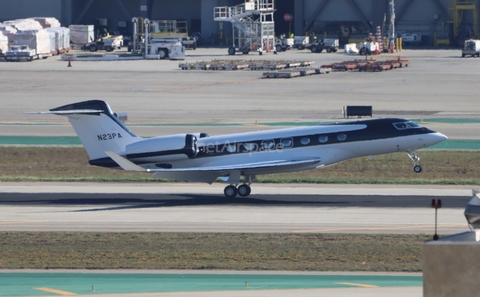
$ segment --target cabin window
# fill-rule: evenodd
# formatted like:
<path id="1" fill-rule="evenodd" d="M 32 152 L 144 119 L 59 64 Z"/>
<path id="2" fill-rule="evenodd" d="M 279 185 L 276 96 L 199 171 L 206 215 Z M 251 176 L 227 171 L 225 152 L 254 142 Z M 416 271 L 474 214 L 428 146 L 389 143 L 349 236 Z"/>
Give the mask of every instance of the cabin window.
<path id="1" fill-rule="evenodd" d="M 256 149 L 257 148 L 257 144 L 253 143 L 246 143 L 243 145 L 246 150 L 248 151 L 252 151 Z"/>
<path id="2" fill-rule="evenodd" d="M 280 140 L 281 146 L 284 148 L 292 147 L 293 146 L 293 142 L 292 138 L 284 138 Z"/>
<path id="3" fill-rule="evenodd" d="M 394 123 L 393 125 L 399 130 L 403 130 L 408 128 L 407 124 L 405 123 Z"/>
<path id="4" fill-rule="evenodd" d="M 310 142 L 310 138 L 308 137 L 302 137 L 300 141 L 302 145 L 308 145 Z"/>
<path id="5" fill-rule="evenodd" d="M 409 126 L 409 128 L 420 128 L 420 126 L 412 121 L 408 121 L 407 123 L 406 121 L 407 126 Z"/>
<path id="6" fill-rule="evenodd" d="M 273 140 L 263 140 L 261 144 L 262 150 L 274 150 L 275 148 L 275 141 Z"/>
<path id="7" fill-rule="evenodd" d="M 416 128 L 420 128 L 420 126 L 412 121 L 405 121 L 407 122 L 403 122 L 393 123 L 394 127 L 399 130 L 409 129 Z"/>
<path id="8" fill-rule="evenodd" d="M 230 153 L 232 153 L 236 152 L 236 145 L 234 144 L 229 144 L 225 145 L 225 150 Z"/>
<path id="9" fill-rule="evenodd" d="M 337 135 L 337 139 L 340 141 L 342 141 L 346 140 L 347 137 L 346 134 L 342 133 Z"/>
<path id="10" fill-rule="evenodd" d="M 319 142 L 322 143 L 326 143 L 328 140 L 328 136 L 326 135 L 321 135 L 319 138 Z"/>

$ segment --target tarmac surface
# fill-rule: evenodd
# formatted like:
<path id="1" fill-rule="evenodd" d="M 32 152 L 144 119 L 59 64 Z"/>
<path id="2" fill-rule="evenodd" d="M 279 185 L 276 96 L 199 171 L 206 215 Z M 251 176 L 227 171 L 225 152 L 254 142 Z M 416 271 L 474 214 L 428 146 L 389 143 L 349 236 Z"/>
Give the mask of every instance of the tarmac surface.
<path id="1" fill-rule="evenodd" d="M 131 129 L 140 136 L 154 136 L 174 133 L 207 132 L 211 135 L 277 128 L 261 124 L 269 122 L 343 121 L 342 107 L 349 105 L 372 105 L 374 117 L 402 117 L 419 119 L 440 118 L 470 118 L 479 119 L 480 111 L 476 87 L 480 74 L 480 65 L 474 58 L 460 58 L 460 50 L 406 50 L 398 54 L 382 54 L 374 59 L 408 59 L 411 63 L 409 67 L 383 72 L 340 72 L 287 79 L 261 79 L 263 71 L 242 70 L 222 71 L 182 70 L 178 68 L 179 62 L 167 60 L 76 62 L 70 68 L 59 56 L 29 63 L 1 63 L 0 86 L 3 98 L 8 98 L 0 111 L 0 135 L 75 135 L 64 117 L 23 114 L 29 111 L 43 111 L 66 104 L 95 98 L 107 101 L 115 112 L 127 111 L 129 117 L 128 124 L 169 124 L 164 126 L 142 126 Z M 215 59 L 258 60 L 312 60 L 315 67 L 334 62 L 365 58 L 360 56 L 349 56 L 339 52 L 314 54 L 307 51 L 292 50 L 275 55 L 268 53 L 261 56 L 256 54 L 228 56 L 225 48 L 204 48 L 187 51 L 187 62 L 210 61 Z M 428 123 L 429 128 L 444 133 L 451 139 L 479 139 L 480 122 L 460 124 L 442 123 Z M 201 124 L 219 124 L 205 131 Z M 242 124 L 234 127 L 219 125 L 230 123 Z M 54 125 L 27 125 L 30 123 L 41 123 Z M 192 124 L 179 127 L 174 124 Z"/>
<path id="2" fill-rule="evenodd" d="M 0 231 L 76 231 L 99 232 L 228 232 L 271 233 L 286 232 L 309 233 L 432 233 L 434 229 L 434 211 L 430 206 L 432 199 L 441 199 L 443 207 L 439 212 L 439 234 L 450 234 L 469 230 L 462 212 L 473 194 L 468 186 L 389 186 L 367 185 L 280 185 L 254 184 L 250 197 L 230 199 L 223 197 L 223 184 L 205 185 L 179 183 L 151 185 L 140 184 L 76 183 L 2 183 L 0 189 Z"/>
<path id="3" fill-rule="evenodd" d="M 406 68 L 374 73 L 341 72 L 288 79 L 261 79 L 262 71 L 183 71 L 178 68 L 178 61 L 139 61 L 73 62 L 71 68 L 58 57 L 27 63 L 0 63 L 0 88 L 3 100 L 0 112 L 0 135 L 45 136 L 71 136 L 75 134 L 64 117 L 23 114 L 29 111 L 43 111 L 66 104 L 95 98 L 107 101 L 115 112 L 128 111 L 128 124 L 139 124 L 131 129 L 140 136 L 152 136 L 176 133 L 207 132 L 211 135 L 277 128 L 263 124 L 271 122 L 290 122 L 343 121 L 342 107 L 349 105 L 372 105 L 374 117 L 402 117 L 421 120 L 427 127 L 445 134 L 451 139 L 480 140 L 480 107 L 477 88 L 480 74 L 480 63 L 478 59 L 460 57 L 460 50 L 442 50 L 406 50 L 398 54 L 383 54 L 376 59 L 407 59 L 412 63 Z M 240 203 L 225 200 L 221 194 L 223 187 L 182 184 L 161 185 L 149 188 L 132 185 L 13 184 L 1 183 L 0 230 L 26 231 L 31 230 L 139 230 L 217 232 L 309 232 L 428 233 L 433 231 L 434 211 L 429 207 L 431 199 L 442 199 L 444 206 L 439 212 L 439 234 L 468 231 L 463 215 L 463 207 L 472 195 L 469 187 L 366 186 L 254 185 L 252 196 Z M 158 293 L 136 294 L 131 296 L 314 296 L 422 296 L 422 287 L 353 288 L 282 290 Z M 270 53 L 228 56 L 226 49 L 207 48 L 187 52 L 189 62 L 217 59 L 253 59 L 314 60 L 315 66 L 365 57 L 292 50 L 274 55 Z M 449 119 L 474 120 L 462 124 L 428 119 Z"/>

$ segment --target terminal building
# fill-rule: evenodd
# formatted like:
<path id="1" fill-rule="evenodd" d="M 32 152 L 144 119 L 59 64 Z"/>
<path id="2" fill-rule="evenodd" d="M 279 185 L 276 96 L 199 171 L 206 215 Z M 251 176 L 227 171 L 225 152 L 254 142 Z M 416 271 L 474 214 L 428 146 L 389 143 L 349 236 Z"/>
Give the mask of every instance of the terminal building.
<path id="1" fill-rule="evenodd" d="M 64 27 L 73 24 L 95 25 L 96 30 L 100 29 L 127 35 L 133 32 L 132 18 L 139 17 L 154 20 L 170 20 L 185 21 L 188 25 L 189 33 L 199 32 L 205 45 L 226 45 L 232 33 L 231 23 L 214 21 L 214 8 L 224 6 L 230 7 L 250 2 L 271 2 L 274 6 L 275 34 L 314 35 L 340 39 L 341 43 L 355 42 L 376 31 L 378 27 L 383 28 L 393 21 L 397 34 L 407 33 L 418 34 L 418 44 L 427 45 L 456 45 L 467 39 L 478 36 L 478 0 L 472 0 L 174 0 L 14 0 L 0 0 L 0 22 L 8 20 L 31 17 L 56 17 Z M 392 13 L 392 3 L 394 8 Z"/>

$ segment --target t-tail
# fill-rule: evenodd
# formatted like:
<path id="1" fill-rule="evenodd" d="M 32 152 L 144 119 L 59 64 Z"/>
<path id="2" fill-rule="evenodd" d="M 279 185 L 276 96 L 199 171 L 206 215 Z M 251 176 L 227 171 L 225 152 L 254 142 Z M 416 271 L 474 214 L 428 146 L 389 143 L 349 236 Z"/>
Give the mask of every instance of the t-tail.
<path id="1" fill-rule="evenodd" d="M 87 152 L 91 161 L 108 157 L 105 151 L 112 151 L 118 154 L 124 154 L 128 145 L 143 139 L 133 134 L 120 120 L 112 111 L 106 102 L 99 100 L 89 100 L 70 104 L 51 109 L 43 113 L 67 116 L 71 124 L 81 141 Z"/>

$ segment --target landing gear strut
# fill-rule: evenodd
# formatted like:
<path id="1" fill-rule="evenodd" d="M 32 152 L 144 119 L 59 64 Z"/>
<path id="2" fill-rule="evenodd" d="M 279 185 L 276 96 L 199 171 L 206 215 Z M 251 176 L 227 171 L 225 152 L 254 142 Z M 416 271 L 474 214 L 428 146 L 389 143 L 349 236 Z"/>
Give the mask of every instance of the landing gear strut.
<path id="1" fill-rule="evenodd" d="M 419 173 L 422 172 L 422 168 L 419 164 L 420 159 L 417 155 L 415 150 L 413 153 L 413 157 L 409 152 L 406 152 L 406 153 L 410 159 L 414 162 L 414 171 L 415 173 Z"/>
<path id="2" fill-rule="evenodd" d="M 248 196 L 251 192 L 251 187 L 247 184 L 243 184 L 239 186 L 238 185 L 238 189 L 235 185 L 230 185 L 224 188 L 224 195 L 228 198 L 232 198 L 236 197 L 237 194 L 243 197 L 244 197 Z"/>

